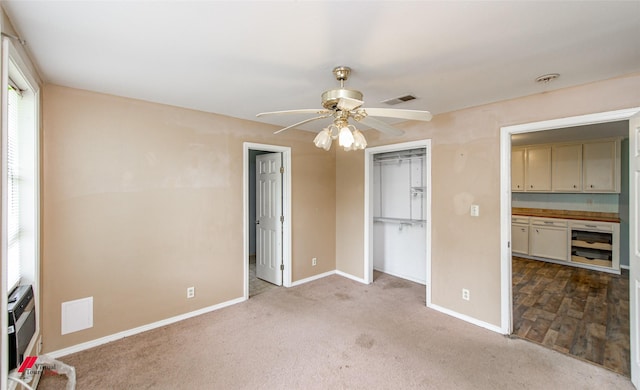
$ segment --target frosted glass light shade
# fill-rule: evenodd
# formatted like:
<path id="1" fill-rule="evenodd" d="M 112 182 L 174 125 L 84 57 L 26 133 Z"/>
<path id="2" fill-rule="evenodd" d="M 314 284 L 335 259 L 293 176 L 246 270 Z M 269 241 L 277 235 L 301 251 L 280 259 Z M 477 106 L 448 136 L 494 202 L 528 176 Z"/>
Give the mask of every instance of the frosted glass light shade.
<path id="1" fill-rule="evenodd" d="M 327 151 L 329 150 L 331 146 L 332 140 L 330 132 L 328 128 L 326 128 L 317 134 L 317 135 L 314 140 L 314 143 L 316 147 L 321 148 Z"/>
<path id="2" fill-rule="evenodd" d="M 355 129 L 353 132 L 354 142 L 353 148 L 354 150 L 361 149 L 365 149 L 367 145 L 367 142 L 364 136 L 359 130 Z"/>
<path id="3" fill-rule="evenodd" d="M 346 148 L 350 148 L 354 142 L 354 137 L 351 131 L 348 127 L 344 127 L 340 130 L 339 137 L 339 145 L 344 147 Z"/>
<path id="4" fill-rule="evenodd" d="M 366 140 L 363 134 L 352 125 L 349 125 L 346 120 L 336 120 L 334 123 L 325 128 L 317 134 L 314 140 L 314 143 L 316 147 L 329 151 L 333 140 L 337 139 L 339 144 L 346 151 L 361 150 L 366 148 L 367 144 Z"/>

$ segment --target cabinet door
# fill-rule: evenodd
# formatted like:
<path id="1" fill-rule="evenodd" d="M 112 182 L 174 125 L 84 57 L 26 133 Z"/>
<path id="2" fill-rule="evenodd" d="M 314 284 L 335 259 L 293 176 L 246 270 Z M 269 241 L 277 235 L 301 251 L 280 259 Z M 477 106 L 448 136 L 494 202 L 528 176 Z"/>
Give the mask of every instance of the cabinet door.
<path id="1" fill-rule="evenodd" d="M 525 183 L 526 191 L 551 191 L 551 146 L 543 146 L 541 147 L 535 147 L 527 148 L 525 160 Z"/>
<path id="2" fill-rule="evenodd" d="M 569 240 L 567 228 L 552 228 L 536 226 L 531 226 L 530 229 L 529 243 L 530 255 L 535 256 L 559 260 L 568 261 L 568 246 Z"/>
<path id="3" fill-rule="evenodd" d="M 582 192 L 582 144 L 570 144 L 568 145 L 558 145 L 552 147 L 552 190 L 560 192 Z"/>
<path id="4" fill-rule="evenodd" d="M 511 163 L 511 190 L 517 192 L 524 191 L 525 179 L 525 148 L 512 148 Z"/>
<path id="5" fill-rule="evenodd" d="M 529 252 L 529 227 L 527 226 L 512 224 L 511 236 L 512 242 L 512 254 L 522 254 L 527 255 Z"/>
<path id="6" fill-rule="evenodd" d="M 619 184 L 620 170 L 619 141 L 606 141 L 586 143 L 583 146 L 584 192 L 620 192 Z"/>

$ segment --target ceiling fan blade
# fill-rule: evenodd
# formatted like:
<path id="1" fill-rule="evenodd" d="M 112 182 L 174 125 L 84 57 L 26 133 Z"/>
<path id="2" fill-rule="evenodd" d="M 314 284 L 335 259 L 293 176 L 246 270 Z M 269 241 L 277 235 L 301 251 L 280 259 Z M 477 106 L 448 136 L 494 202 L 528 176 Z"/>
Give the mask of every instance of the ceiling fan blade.
<path id="1" fill-rule="evenodd" d="M 403 131 L 391 126 L 384 122 L 374 118 L 367 116 L 358 120 L 356 117 L 356 120 L 370 127 L 380 131 L 386 134 L 397 136 L 404 134 Z"/>
<path id="2" fill-rule="evenodd" d="M 429 111 L 411 110 L 400 109 L 380 108 L 366 108 L 365 111 L 368 116 L 385 117 L 399 118 L 403 119 L 425 121 L 429 121 L 432 119 L 432 115 Z"/>
<path id="3" fill-rule="evenodd" d="M 292 114 L 328 114 L 332 112 L 332 111 L 324 109 L 297 109 L 295 110 L 290 110 L 278 111 L 258 113 L 255 117 L 259 117 L 267 115 L 271 115 Z"/>
<path id="4" fill-rule="evenodd" d="M 336 107 L 340 110 L 343 111 L 351 111 L 355 109 L 361 107 L 364 102 L 361 100 L 356 99 L 347 97 L 341 97 L 338 102 Z"/>
<path id="5" fill-rule="evenodd" d="M 284 131 L 298 126 L 309 122 L 317 120 L 326 118 L 331 116 L 331 112 L 327 114 L 308 119 L 299 122 L 281 129 L 273 133 L 275 134 L 279 134 L 279 133 Z"/>

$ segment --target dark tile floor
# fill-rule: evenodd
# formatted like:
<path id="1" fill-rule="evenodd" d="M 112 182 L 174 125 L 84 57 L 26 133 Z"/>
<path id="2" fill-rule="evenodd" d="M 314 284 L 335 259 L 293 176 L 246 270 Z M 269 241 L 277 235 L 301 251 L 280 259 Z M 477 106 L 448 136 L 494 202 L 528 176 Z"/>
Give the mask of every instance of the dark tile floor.
<path id="1" fill-rule="evenodd" d="M 623 375 L 630 376 L 629 329 L 629 275 L 627 270 L 623 270 L 622 275 L 617 275 L 568 266 L 514 257 L 512 267 L 514 335 L 549 347 L 553 349 L 602 366 Z"/>

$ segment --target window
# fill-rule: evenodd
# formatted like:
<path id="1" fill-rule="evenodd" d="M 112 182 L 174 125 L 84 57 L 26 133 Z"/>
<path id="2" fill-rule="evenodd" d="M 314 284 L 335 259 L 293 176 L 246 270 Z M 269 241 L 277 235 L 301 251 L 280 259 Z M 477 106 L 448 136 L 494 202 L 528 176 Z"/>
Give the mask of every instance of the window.
<path id="1" fill-rule="evenodd" d="M 1 209 L 0 218 L 2 234 L 0 241 L 1 262 L 0 277 L 0 290 L 10 292 L 16 284 L 29 284 L 33 286 L 35 301 L 36 323 L 35 335 L 28 343 L 25 354 L 32 355 L 37 352 L 36 341 L 40 333 L 39 294 L 39 223 L 39 165 L 40 122 L 39 91 L 40 80 L 23 47 L 12 44 L 11 38 L 2 32 L 0 51 L 0 134 L 0 171 Z M 0 388 L 14 388 L 7 384 L 8 363 L 6 341 L 8 337 L 7 299 L 0 299 L 0 342 L 4 347 L 0 361 Z"/>
<path id="2" fill-rule="evenodd" d="M 21 273 L 20 242 L 20 180 L 19 157 L 18 120 L 19 101 L 21 97 L 19 92 L 13 87 L 8 87 L 8 124 L 7 157 L 7 231 L 8 235 L 7 240 L 8 251 L 7 268 L 7 284 L 9 291 L 15 287 L 19 282 Z"/>
<path id="3" fill-rule="evenodd" d="M 4 188 L 6 186 L 5 199 L 5 217 L 6 229 L 4 237 L 6 244 L 7 274 L 6 287 L 9 293 L 17 284 L 32 284 L 37 290 L 38 274 L 38 230 L 39 182 L 38 178 L 39 138 L 39 116 L 37 83 L 32 82 L 20 69 L 24 69 L 20 61 L 10 54 L 8 64 L 8 85 L 5 84 L 7 97 L 6 116 L 6 138 L 5 143 L 6 151 Z"/>

